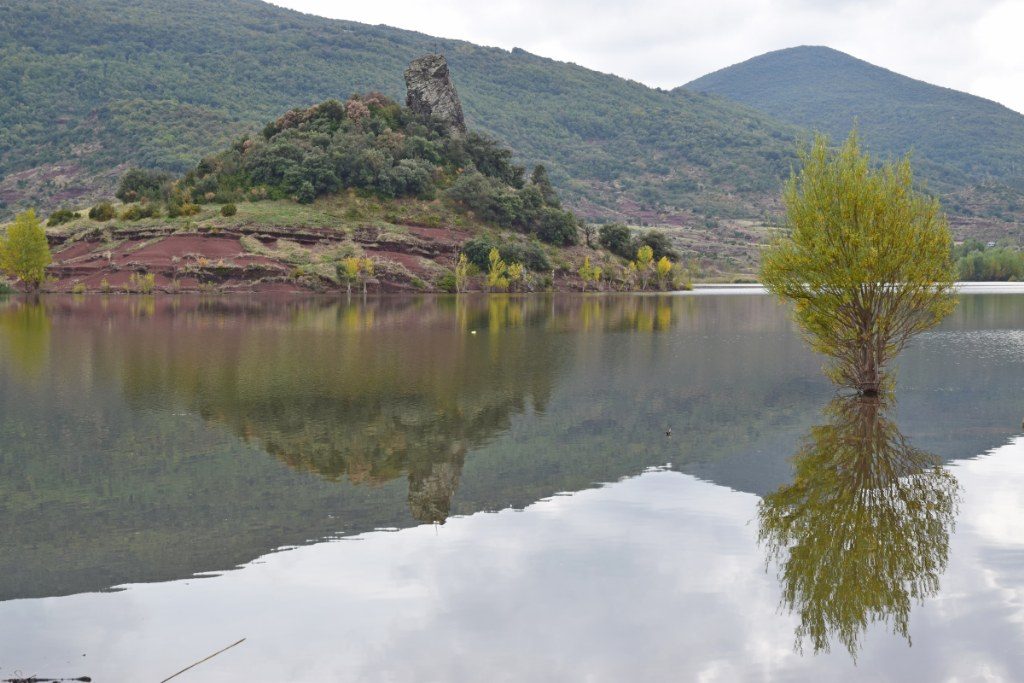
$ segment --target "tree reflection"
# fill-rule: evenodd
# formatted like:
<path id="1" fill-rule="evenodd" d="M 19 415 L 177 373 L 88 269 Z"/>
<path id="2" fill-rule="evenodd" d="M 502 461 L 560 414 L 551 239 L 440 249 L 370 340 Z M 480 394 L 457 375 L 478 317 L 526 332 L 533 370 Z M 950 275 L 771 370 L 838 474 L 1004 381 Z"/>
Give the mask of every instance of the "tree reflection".
<path id="1" fill-rule="evenodd" d="M 49 355 L 51 324 L 45 308 L 39 300 L 22 300 L 7 302 L 0 308 L 0 353 L 13 360 L 7 365 L 24 377 L 33 377 L 43 372 Z"/>
<path id="2" fill-rule="evenodd" d="M 884 622 L 910 643 L 908 623 L 911 605 L 935 594 L 947 562 L 948 543 L 959 499 L 959 486 L 953 474 L 939 466 L 938 458 L 911 445 L 887 415 L 888 405 L 884 397 L 837 398 L 824 410 L 829 421 L 812 429 L 795 458 L 795 480 L 764 498 L 759 505 L 760 539 L 777 564 L 783 589 L 782 603 L 801 618 L 796 633 L 796 648 L 802 651 L 805 639 L 811 643 L 815 653 L 829 650 L 833 636 L 856 658 L 860 638 L 871 623 Z"/>

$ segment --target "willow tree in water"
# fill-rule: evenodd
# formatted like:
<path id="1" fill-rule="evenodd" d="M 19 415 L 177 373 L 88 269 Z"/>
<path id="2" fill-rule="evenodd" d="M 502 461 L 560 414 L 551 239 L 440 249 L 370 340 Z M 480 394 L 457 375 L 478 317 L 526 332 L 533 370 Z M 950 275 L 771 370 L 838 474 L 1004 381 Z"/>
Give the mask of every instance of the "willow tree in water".
<path id="1" fill-rule="evenodd" d="M 955 308 L 955 268 L 951 256 L 951 234 L 937 200 L 915 191 L 909 159 L 877 166 L 861 151 L 857 134 L 853 132 L 839 150 L 831 150 L 826 137 L 818 136 L 811 147 L 802 153 L 803 169 L 791 177 L 785 188 L 786 230 L 764 251 L 760 279 L 770 292 L 794 303 L 794 316 L 814 348 L 834 359 L 828 370 L 831 379 L 865 394 L 877 394 L 886 383 L 886 367 L 914 335 L 934 327 Z"/>

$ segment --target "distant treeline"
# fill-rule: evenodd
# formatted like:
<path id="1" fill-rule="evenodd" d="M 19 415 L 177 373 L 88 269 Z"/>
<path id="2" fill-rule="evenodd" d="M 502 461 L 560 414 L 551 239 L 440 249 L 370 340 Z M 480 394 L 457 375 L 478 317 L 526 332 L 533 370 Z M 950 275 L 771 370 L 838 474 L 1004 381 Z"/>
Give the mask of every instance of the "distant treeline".
<path id="1" fill-rule="evenodd" d="M 953 256 L 957 263 L 961 281 L 1024 281 L 1024 252 L 1004 246 L 988 246 L 977 239 L 969 239 L 953 248 Z"/>

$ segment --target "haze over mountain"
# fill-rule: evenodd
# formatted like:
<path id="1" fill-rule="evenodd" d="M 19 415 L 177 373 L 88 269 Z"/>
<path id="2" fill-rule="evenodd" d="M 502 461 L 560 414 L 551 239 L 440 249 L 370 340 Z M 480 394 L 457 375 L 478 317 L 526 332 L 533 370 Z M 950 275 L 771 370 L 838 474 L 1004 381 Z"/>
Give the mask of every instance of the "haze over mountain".
<path id="1" fill-rule="evenodd" d="M 961 210 L 969 200 L 962 189 L 979 184 L 994 192 L 1006 192 L 1010 213 L 1019 212 L 1021 198 L 1009 190 L 1024 191 L 1024 115 L 999 104 L 979 97 L 912 79 L 827 47 L 803 46 L 768 53 L 704 76 L 678 88 L 676 92 L 698 92 L 715 94 L 746 105 L 803 128 L 822 131 L 834 139 L 843 139 L 856 124 L 869 151 L 883 157 L 900 156 L 912 150 L 915 167 L 934 189 L 957 196 L 950 209 Z"/>

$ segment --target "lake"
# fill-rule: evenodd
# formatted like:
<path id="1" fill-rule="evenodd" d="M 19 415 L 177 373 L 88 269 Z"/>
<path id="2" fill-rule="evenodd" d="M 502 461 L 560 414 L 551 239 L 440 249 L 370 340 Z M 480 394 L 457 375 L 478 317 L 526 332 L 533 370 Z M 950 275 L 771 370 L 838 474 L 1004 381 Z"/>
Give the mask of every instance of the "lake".
<path id="1" fill-rule="evenodd" d="M 780 305 L 750 288 L 701 290 L 678 295 L 595 295 L 326 298 L 49 297 L 40 304 L 0 297 L 0 676 L 92 677 L 94 681 L 160 680 L 241 639 L 245 641 L 174 679 L 179 681 L 517 681 L 1022 680 L 1024 670 L 1024 292 L 1010 287 L 967 289 L 956 312 L 939 328 L 918 338 L 899 360 L 896 401 L 874 406 L 836 395 Z"/>

